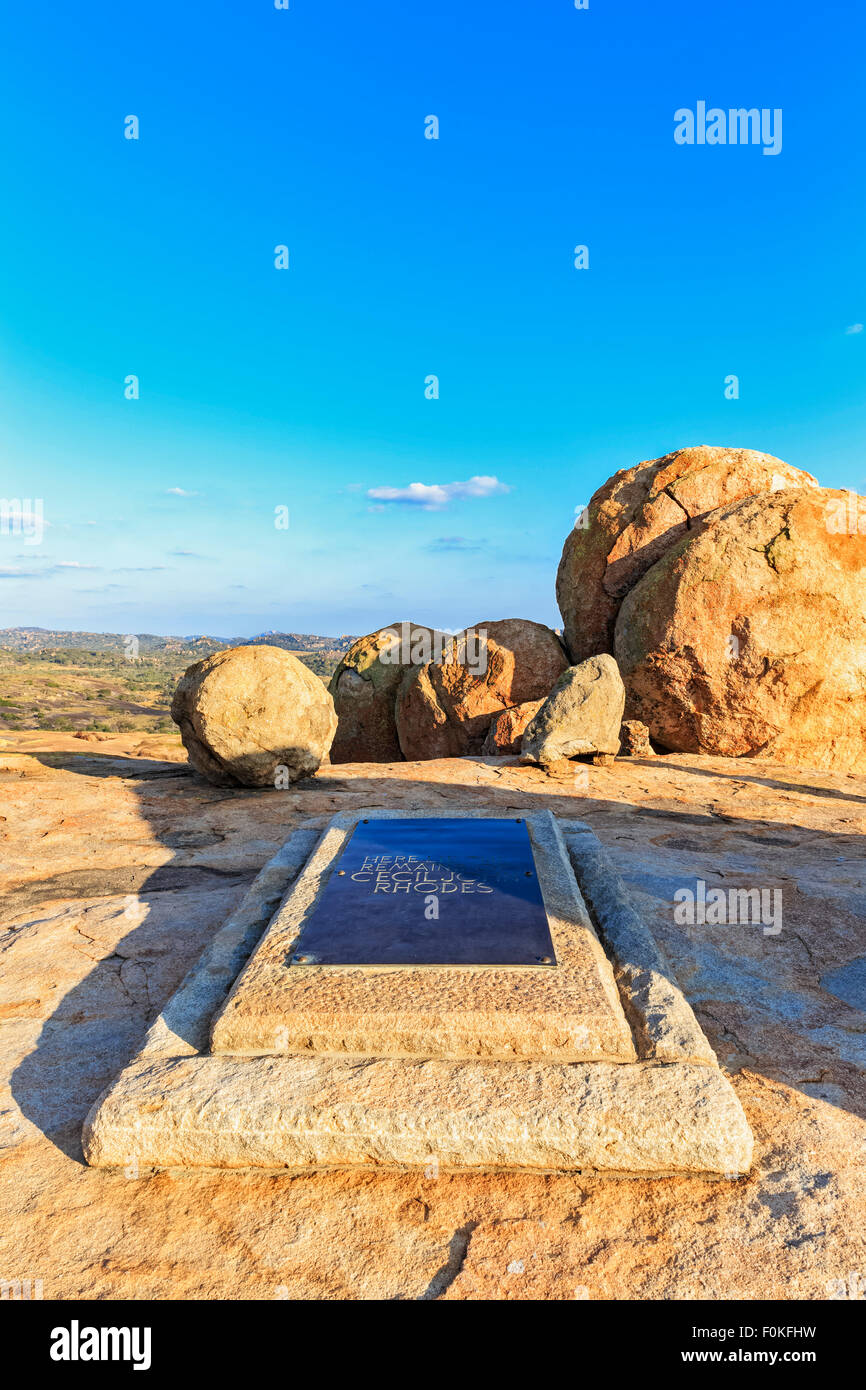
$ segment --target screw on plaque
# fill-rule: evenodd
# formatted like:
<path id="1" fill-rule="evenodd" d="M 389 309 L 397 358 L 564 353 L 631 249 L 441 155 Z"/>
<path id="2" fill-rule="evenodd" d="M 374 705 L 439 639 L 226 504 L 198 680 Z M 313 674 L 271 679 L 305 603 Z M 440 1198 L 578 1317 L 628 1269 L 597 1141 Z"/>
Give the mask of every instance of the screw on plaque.
<path id="1" fill-rule="evenodd" d="M 548 964 L 552 963 L 552 958 L 548 955 L 544 955 L 546 956 L 537 957 L 538 962 L 541 963 Z"/>
<path id="2" fill-rule="evenodd" d="M 303 953 L 293 956 L 293 964 L 313 964 L 317 962 L 317 958 L 315 955 L 308 953 Z"/>

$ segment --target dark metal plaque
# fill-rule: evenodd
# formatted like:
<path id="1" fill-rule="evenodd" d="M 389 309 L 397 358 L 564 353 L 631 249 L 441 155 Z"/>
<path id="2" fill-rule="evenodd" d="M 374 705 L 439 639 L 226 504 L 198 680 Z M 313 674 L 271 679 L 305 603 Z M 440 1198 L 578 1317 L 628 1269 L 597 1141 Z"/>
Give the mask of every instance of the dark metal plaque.
<path id="1" fill-rule="evenodd" d="M 345 846 L 316 905 L 302 929 L 291 958 L 291 964 L 380 965 L 485 965 L 554 966 L 553 946 L 526 823 L 518 819 L 446 818 L 370 819 L 359 823 Z"/>

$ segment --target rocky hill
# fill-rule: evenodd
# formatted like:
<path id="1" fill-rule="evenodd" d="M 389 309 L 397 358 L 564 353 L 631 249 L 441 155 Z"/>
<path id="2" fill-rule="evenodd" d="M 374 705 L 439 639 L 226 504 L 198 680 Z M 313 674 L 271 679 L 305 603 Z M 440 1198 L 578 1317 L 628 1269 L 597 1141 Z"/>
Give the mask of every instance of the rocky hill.
<path id="1" fill-rule="evenodd" d="M 205 635 L 165 636 L 146 633 L 131 634 L 138 639 L 140 655 L 186 656 L 192 661 L 231 646 L 257 644 L 278 646 L 291 651 L 346 651 L 356 639 L 351 634 L 334 637 L 320 635 L 267 631 L 248 637 L 219 638 Z M 129 634 L 55 630 L 37 627 L 0 628 L 0 649 L 16 652 L 30 652 L 69 649 L 124 653 L 128 650 Z"/>

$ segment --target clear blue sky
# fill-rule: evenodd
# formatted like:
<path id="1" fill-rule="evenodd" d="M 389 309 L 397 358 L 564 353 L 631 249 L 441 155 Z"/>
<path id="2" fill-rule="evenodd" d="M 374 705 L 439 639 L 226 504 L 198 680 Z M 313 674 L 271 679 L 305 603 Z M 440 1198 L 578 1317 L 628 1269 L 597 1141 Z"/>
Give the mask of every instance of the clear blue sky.
<path id="1" fill-rule="evenodd" d="M 48 526 L 41 546 L 0 535 L 0 623 L 132 632 L 251 634 L 266 628 L 359 633 L 405 616 L 449 627 L 514 615 L 557 624 L 555 568 L 575 511 L 614 470 L 690 443 L 728 444 L 766 450 L 815 473 L 824 485 L 864 487 L 866 307 L 862 125 L 864 14 L 856 0 L 730 0 L 726 2 L 595 0 L 582 12 L 569 0 L 449 0 L 428 4 L 293 0 L 287 12 L 266 1 L 15 6 L 3 22 L 0 263 L 0 496 L 43 499 Z M 697 104 L 783 109 L 783 148 L 677 146 L 673 112 Z M 443 488 L 427 506 L 368 495 L 414 483 Z M 574 245 L 590 246 L 590 270 L 573 269 Z M 124 378 L 139 376 L 140 400 L 124 399 Z M 139 117 L 140 140 L 124 139 L 124 117 Z M 289 245 L 290 269 L 274 269 L 276 245 Z M 740 399 L 724 399 L 727 375 L 740 377 Z M 440 118 L 439 141 L 423 138 L 429 114 Z M 289 530 L 274 528 L 275 507 L 289 507 Z M 424 397 L 428 374 L 440 378 L 439 400 Z M 475 476 L 499 481 L 451 490 Z"/>

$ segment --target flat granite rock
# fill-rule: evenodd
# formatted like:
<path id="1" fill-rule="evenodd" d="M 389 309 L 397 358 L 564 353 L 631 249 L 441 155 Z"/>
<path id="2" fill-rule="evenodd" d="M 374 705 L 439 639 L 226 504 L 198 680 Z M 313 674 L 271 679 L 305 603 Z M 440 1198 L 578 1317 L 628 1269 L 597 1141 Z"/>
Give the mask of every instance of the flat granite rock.
<path id="1" fill-rule="evenodd" d="M 599 767 L 572 764 L 568 780 L 506 758 L 340 765 L 283 792 L 212 789 L 190 774 L 179 736 L 126 733 L 91 744 L 56 730 L 5 730 L 0 757 L 3 802 L 0 1072 L 3 1193 L 0 1263 L 5 1278 L 43 1279 L 45 1300 L 523 1300 L 658 1301 L 776 1300 L 790 1323 L 809 1302 L 857 1297 L 866 1267 L 866 1014 L 856 1004 L 856 965 L 864 953 L 866 776 L 785 766 L 771 760 L 669 755 Z M 131 1062 L 147 1029 L 174 994 L 172 1027 L 152 1032 L 154 1057 L 195 1056 L 206 1048 L 210 1019 L 238 971 L 235 953 L 251 924 L 236 920 L 234 942 L 210 957 L 222 994 L 203 979 L 197 1013 L 177 990 L 182 978 L 236 910 L 251 880 L 302 822 L 371 804 L 409 814 L 483 807 L 504 816 L 548 807 L 560 821 L 589 822 L 641 920 L 663 952 L 741 1102 L 756 1140 L 751 1170 L 737 1182 L 691 1173 L 612 1180 L 610 1170 L 452 1172 L 367 1166 L 306 1172 L 143 1167 L 89 1167 L 81 1159 L 81 1127 L 94 1101 Z M 782 934 L 673 922 L 673 893 L 701 878 L 720 886 L 780 885 L 786 890 Z"/>

